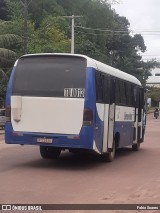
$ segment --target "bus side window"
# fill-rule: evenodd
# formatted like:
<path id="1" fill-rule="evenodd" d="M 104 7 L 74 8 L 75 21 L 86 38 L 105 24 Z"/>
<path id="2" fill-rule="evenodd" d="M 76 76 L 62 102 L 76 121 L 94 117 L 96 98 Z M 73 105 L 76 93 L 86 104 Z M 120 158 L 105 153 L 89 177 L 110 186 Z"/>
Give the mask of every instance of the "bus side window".
<path id="1" fill-rule="evenodd" d="M 104 80 L 104 76 L 100 73 L 97 71 L 95 75 L 96 90 L 96 102 L 99 103 L 103 103 L 103 90 Z"/>
<path id="2" fill-rule="evenodd" d="M 143 109 L 145 104 L 144 99 L 144 89 L 142 88 L 140 89 L 141 95 L 141 108 Z"/>
<path id="3" fill-rule="evenodd" d="M 116 82 L 115 78 L 110 78 L 110 104 L 116 103 L 115 102 L 115 94 L 116 96 L 115 91 L 116 91 L 115 88 Z"/>
<path id="4" fill-rule="evenodd" d="M 115 81 L 115 103 L 118 105 L 120 105 L 121 101 L 120 98 L 120 92 L 119 81 L 117 78 Z"/>
<path id="5" fill-rule="evenodd" d="M 138 122 L 141 122 L 142 118 L 142 113 L 141 112 L 143 111 L 141 111 L 144 107 L 144 95 L 143 88 L 139 88 L 138 90 L 139 96 L 138 94 L 139 99 L 138 103 L 139 101 L 138 106 Z"/>
<path id="6" fill-rule="evenodd" d="M 137 100 L 136 93 L 136 87 L 133 85 L 131 85 L 131 89 L 132 99 L 132 107 L 136 107 L 136 98 Z"/>
<path id="7" fill-rule="evenodd" d="M 126 98 L 127 98 L 127 105 L 131 107 L 133 105 L 132 102 L 132 95 L 131 84 L 129 82 L 125 82 Z"/>
<path id="8" fill-rule="evenodd" d="M 111 91 L 110 86 L 110 80 L 109 76 L 105 75 L 104 78 L 104 102 L 105 104 L 109 104 L 110 102 L 110 95 Z"/>
<path id="9" fill-rule="evenodd" d="M 120 85 L 119 83 L 120 87 L 120 93 L 121 101 L 121 105 L 125 106 L 126 105 L 127 105 L 126 101 L 127 103 L 126 93 L 125 86 L 123 81 L 119 81 Z"/>

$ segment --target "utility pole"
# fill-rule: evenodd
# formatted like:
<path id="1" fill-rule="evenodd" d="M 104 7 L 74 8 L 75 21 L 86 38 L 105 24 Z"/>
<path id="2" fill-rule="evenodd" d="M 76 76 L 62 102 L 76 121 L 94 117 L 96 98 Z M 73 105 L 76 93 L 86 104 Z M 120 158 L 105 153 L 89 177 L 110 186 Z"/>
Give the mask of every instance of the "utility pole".
<path id="1" fill-rule="evenodd" d="M 24 26 L 23 41 L 23 53 L 26 54 L 28 53 L 28 23 L 27 25 L 28 17 L 28 8 L 29 4 L 33 1 L 31 0 L 20 0 L 24 8 Z"/>
<path id="2" fill-rule="evenodd" d="M 68 18 L 72 19 L 72 24 L 71 37 L 71 54 L 74 54 L 74 47 L 75 41 L 74 43 L 75 39 L 74 32 L 75 23 L 74 25 L 75 21 L 75 18 L 80 18 L 83 16 L 77 16 L 73 15 L 71 16 L 63 16 L 64 18 Z"/>

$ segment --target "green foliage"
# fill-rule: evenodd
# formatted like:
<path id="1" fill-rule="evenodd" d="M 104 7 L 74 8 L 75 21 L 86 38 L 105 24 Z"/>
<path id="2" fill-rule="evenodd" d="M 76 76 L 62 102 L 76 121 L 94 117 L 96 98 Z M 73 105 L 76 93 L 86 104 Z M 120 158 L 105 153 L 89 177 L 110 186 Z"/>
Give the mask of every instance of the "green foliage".
<path id="1" fill-rule="evenodd" d="M 5 0 L 0 0 L 0 20 L 7 20 L 8 18 L 8 12 L 6 7 L 6 3 Z"/>
<path id="2" fill-rule="evenodd" d="M 13 34 L 3 34 L 1 35 L 0 36 L 0 45 L 1 47 L 10 46 L 19 40 L 19 37 L 17 35 Z"/>
<path id="3" fill-rule="evenodd" d="M 149 87 L 149 92 L 147 93 L 147 97 L 150 98 L 151 98 L 151 99 L 155 104 L 156 102 L 159 103 L 160 101 L 160 88 L 156 87 L 158 88 L 154 87 Z"/>
<path id="4" fill-rule="evenodd" d="M 75 19 L 75 53 L 84 54 L 124 71 L 135 76 L 145 85 L 146 80 L 150 74 L 150 70 L 160 66 L 158 62 L 154 59 L 146 62 L 143 61 L 139 53 L 146 52 L 146 47 L 143 38 L 140 34 L 132 35 L 129 29 L 130 24 L 126 17 L 119 16 L 115 11 L 111 9 L 110 0 L 31 0 L 33 1 L 28 0 L 28 20 L 27 22 L 28 48 L 29 53 L 56 52 L 70 52 L 71 40 L 71 19 L 64 18 L 63 16 L 80 15 L 83 17 Z M 15 57 L 15 52 L 17 53 L 17 57 L 23 54 L 24 44 L 24 6 L 20 0 L 0 0 L 0 18 L 4 20 L 9 19 L 9 22 L 0 22 L 0 67 L 2 67 L 2 60 L 3 62 L 3 68 L 5 68 L 5 73 L 12 64 Z"/>
<path id="5" fill-rule="evenodd" d="M 32 19 L 35 24 L 36 28 L 39 28 L 41 24 L 44 20 L 47 17 L 51 15 L 55 16 L 59 16 L 64 15 L 64 9 L 58 4 L 57 0 L 34 0 L 29 6 L 28 10 L 30 15 L 31 21 Z"/>
<path id="6" fill-rule="evenodd" d="M 41 24 L 40 28 L 36 29 L 34 35 L 29 45 L 29 52 L 32 53 L 51 52 L 51 53 L 58 52 L 69 52 L 70 50 L 70 40 L 66 37 L 65 32 L 64 32 L 60 29 L 60 25 L 61 19 L 49 16 L 46 18 L 45 18 Z"/>
<path id="7" fill-rule="evenodd" d="M 19 39 L 19 38 L 17 35 L 5 33 L 6 25 L 9 23 L 7 22 L 0 21 L 0 106 L 4 100 L 4 99 L 6 91 L 7 80 L 8 80 L 6 72 L 7 72 L 8 68 L 12 66 L 17 57 L 15 52 L 12 50 L 10 50 L 10 47 L 14 45 Z"/>
<path id="8" fill-rule="evenodd" d="M 7 7 L 8 12 L 10 20 L 19 22 L 19 20 L 23 18 L 23 8 L 21 2 L 20 4 L 20 0 L 5 0 Z"/>
<path id="9" fill-rule="evenodd" d="M 6 87 L 8 80 L 6 73 L 1 69 L 0 70 L 0 109 L 3 105 L 4 107 L 4 102 L 5 98 L 6 90 L 7 87 Z"/>
<path id="10" fill-rule="evenodd" d="M 142 58 L 139 54 L 139 51 L 144 52 L 146 49 L 143 38 L 141 35 L 134 35 L 133 37 L 128 33 L 126 34 L 122 34 L 114 37 L 114 39 L 109 40 L 106 45 L 107 49 L 108 56 L 112 59 L 112 66 L 113 66 L 126 72 L 130 74 L 135 76 L 140 79 L 142 75 L 143 74 L 141 69 L 139 68 L 143 68 L 142 63 Z M 143 62 L 143 66 L 145 63 L 146 62 Z"/>
<path id="11" fill-rule="evenodd" d="M 6 28 L 8 24 L 8 22 L 6 22 L 0 21 L 0 68 L 2 69 L 4 66 L 5 68 L 9 65 L 15 61 L 16 57 L 16 53 L 12 50 L 10 50 L 10 47 L 14 47 L 12 46 L 19 41 L 19 36 L 18 36 L 14 34 L 8 34 Z"/>

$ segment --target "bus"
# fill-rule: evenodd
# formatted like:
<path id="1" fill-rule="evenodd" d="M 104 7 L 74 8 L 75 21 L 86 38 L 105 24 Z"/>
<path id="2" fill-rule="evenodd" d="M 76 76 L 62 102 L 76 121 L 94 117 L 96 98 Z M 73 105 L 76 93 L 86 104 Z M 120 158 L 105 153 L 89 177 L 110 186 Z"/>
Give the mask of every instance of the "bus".
<path id="1" fill-rule="evenodd" d="M 8 144 L 33 145 L 39 145 L 41 158 L 58 158 L 62 150 L 69 150 L 70 152 L 85 151 L 92 151 L 98 154 L 103 161 L 109 162 L 113 161 L 115 154 L 115 150 L 122 147 L 131 146 L 134 151 L 138 151 L 142 142 L 144 141 L 144 134 L 145 126 L 143 121 L 144 113 L 144 91 L 140 81 L 136 78 L 126 73 L 95 60 L 84 55 L 74 54 L 51 54 L 30 54 L 20 57 L 16 62 L 11 73 L 6 96 L 6 113 L 7 121 L 5 125 L 5 142 Z"/>

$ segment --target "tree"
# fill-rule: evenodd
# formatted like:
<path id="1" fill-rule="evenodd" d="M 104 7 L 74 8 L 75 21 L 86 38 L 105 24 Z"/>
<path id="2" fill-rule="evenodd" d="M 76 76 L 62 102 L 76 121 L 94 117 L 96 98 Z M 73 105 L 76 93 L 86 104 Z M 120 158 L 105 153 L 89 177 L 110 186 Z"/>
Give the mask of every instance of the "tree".
<path id="1" fill-rule="evenodd" d="M 0 97 L 1 103 L 3 99 L 4 101 L 4 96 L 5 96 L 7 80 L 8 80 L 6 72 L 7 72 L 8 68 L 12 66 L 16 58 L 16 53 L 8 48 L 11 46 L 16 42 L 20 39 L 19 38 L 17 35 L 11 34 L 5 34 L 4 31 L 4 27 L 7 23 L 8 22 L 1 21 L 0 24 Z"/>
<path id="2" fill-rule="evenodd" d="M 61 29 L 61 22 L 63 21 L 62 18 L 58 18 L 50 16 L 49 16 L 43 20 L 39 29 L 35 30 L 34 37 L 32 37 L 32 39 L 29 44 L 29 52 L 32 53 L 51 52 L 49 53 L 62 52 L 70 52 L 70 39 L 68 39 L 64 32 Z"/>
<path id="3" fill-rule="evenodd" d="M 57 0 L 34 0 L 29 6 L 28 11 L 30 15 L 31 20 L 35 23 L 35 28 L 40 28 L 40 26 L 44 19 L 48 17 L 46 16 L 60 16 L 65 14 L 64 9 L 59 5 Z"/>
<path id="4" fill-rule="evenodd" d="M 75 53 L 79 53 L 87 55 L 108 64 L 124 71 L 139 78 L 140 81 L 145 84 L 145 81 L 150 73 L 150 70 L 158 65 L 155 60 L 145 63 L 139 53 L 146 51 L 146 47 L 142 36 L 139 34 L 132 36 L 129 29 L 130 24 L 126 17 L 121 17 L 113 10 L 111 8 L 110 4 L 119 3 L 119 1 L 101 0 L 63 0 L 52 0 L 44 1 L 34 0 L 30 6 L 29 10 L 31 18 L 36 22 L 37 32 L 37 40 L 33 42 L 30 51 L 48 51 L 52 52 L 56 51 L 63 52 L 67 52 L 70 50 L 63 47 L 65 38 L 67 41 L 71 36 L 70 20 L 65 20 L 57 22 L 53 21 L 52 27 L 47 25 L 52 22 L 46 24 L 50 34 L 46 31 L 44 35 L 40 35 L 43 31 L 45 20 L 47 20 L 57 16 L 68 15 L 82 15 L 83 18 L 76 20 L 75 25 Z M 57 43 L 56 38 L 59 33 L 60 40 Z M 47 39 L 49 42 L 46 41 L 46 37 Z M 40 11 L 36 13 L 35 11 Z"/>
<path id="5" fill-rule="evenodd" d="M 160 88 L 156 87 L 148 87 L 147 98 L 151 98 L 152 102 L 152 106 L 157 107 L 159 107 L 160 97 Z"/>
<path id="6" fill-rule="evenodd" d="M 66 15 L 81 15 L 82 19 L 77 19 L 75 23 L 75 53 L 79 53 L 84 54 L 122 70 L 139 78 L 141 82 L 145 84 L 145 81 L 150 73 L 151 69 L 160 65 L 154 60 L 144 62 L 139 54 L 146 51 L 146 47 L 143 38 L 140 34 L 131 35 L 129 28 L 130 24 L 126 17 L 119 16 L 115 11 L 111 9 L 111 4 L 120 2 L 116 0 L 73 0 L 33 0 L 28 7 L 28 39 L 29 43 L 28 48 L 30 53 L 45 52 L 70 52 L 71 24 L 70 20 L 65 20 L 59 17 Z M 8 28 L 8 33 L 14 34 L 17 32 L 23 39 L 23 7 L 19 0 L 6 0 L 8 9 L 9 17 L 14 23 L 14 28 Z M 17 45 L 13 48 L 20 55 L 22 51 L 22 45 Z"/>
<path id="7" fill-rule="evenodd" d="M 4 31 L 5 25 L 7 25 L 7 22 L 1 21 L 0 22 L 0 68 L 2 69 L 4 66 L 5 68 L 9 65 L 16 59 L 16 53 L 8 48 L 14 44 L 19 41 L 20 37 L 14 34 L 12 34 L 4 33 L 5 29 Z"/>
<path id="8" fill-rule="evenodd" d="M 5 0 L 1 0 L 0 3 L 0 20 L 8 20 L 8 13 L 6 4 Z"/>

